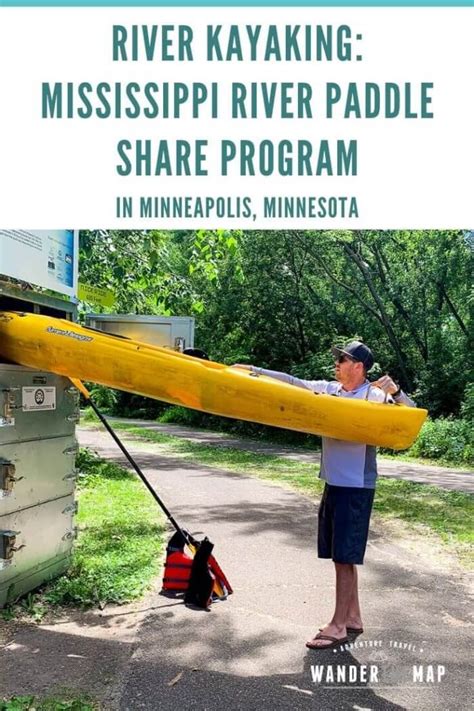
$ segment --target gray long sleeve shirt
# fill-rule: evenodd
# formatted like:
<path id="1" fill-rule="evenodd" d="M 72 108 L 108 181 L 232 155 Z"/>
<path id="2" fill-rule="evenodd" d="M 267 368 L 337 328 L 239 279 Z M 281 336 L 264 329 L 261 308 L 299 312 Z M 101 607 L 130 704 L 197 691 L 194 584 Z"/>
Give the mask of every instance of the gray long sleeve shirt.
<path id="1" fill-rule="evenodd" d="M 327 437 L 322 437 L 322 448 L 320 477 L 331 485 L 338 486 L 361 488 L 375 488 L 377 474 L 376 455 L 376 450 L 374 446 L 339 440 Z M 372 386 L 368 380 L 352 391 L 346 391 L 338 381 L 316 380 L 304 380 L 285 373 L 259 368 L 252 366 L 252 371 L 316 393 L 323 393 L 340 397 L 365 400 L 392 405 L 401 404 L 412 407 L 417 406 L 402 390 L 397 397 L 388 396 L 379 388 Z"/>

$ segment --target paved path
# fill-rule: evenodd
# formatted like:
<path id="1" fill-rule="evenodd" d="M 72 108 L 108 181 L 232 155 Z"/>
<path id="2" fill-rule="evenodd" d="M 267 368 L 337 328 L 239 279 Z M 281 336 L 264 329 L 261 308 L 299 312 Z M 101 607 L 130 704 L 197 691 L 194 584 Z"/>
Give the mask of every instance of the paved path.
<path id="1" fill-rule="evenodd" d="M 159 423 L 141 420 L 121 418 L 111 418 L 111 419 L 147 429 L 204 444 L 215 444 L 221 447 L 229 447 L 259 453 L 275 455 L 306 462 L 319 464 L 321 455 L 299 448 L 276 445 L 244 438 L 238 438 L 222 433 L 196 429 L 185 426 Z M 378 463 L 379 476 L 385 477 L 409 480 L 414 482 L 433 485 L 448 489 L 474 493 L 474 472 L 438 466 L 429 466 L 413 462 L 385 458 L 378 456 Z"/>
<path id="2" fill-rule="evenodd" d="M 197 536 L 208 534 L 216 546 L 215 553 L 235 589 L 227 602 L 216 603 L 209 612 L 188 609 L 179 601 L 156 594 L 144 602 L 138 618 L 129 608 L 77 615 L 77 619 L 21 626 L 5 641 L 0 666 L 0 696 L 47 692 L 60 688 L 81 689 L 106 700 L 105 709 L 120 711 L 225 711 L 350 709 L 356 711 L 408 709 L 415 711 L 458 711 L 467 707 L 471 691 L 468 680 L 472 662 L 469 650 L 473 626 L 465 574 L 428 539 L 395 539 L 379 526 L 372 531 L 361 579 L 365 632 L 355 647 L 323 652 L 309 652 L 303 642 L 331 616 L 333 600 L 333 571 L 331 562 L 318 560 L 315 554 L 315 506 L 310 499 L 267 482 L 194 464 L 188 460 L 157 455 L 153 444 L 137 442 L 123 432 L 128 446 L 177 519 Z M 78 429 L 80 443 L 98 451 L 101 456 L 124 463 L 109 435 L 94 429 Z M 413 667 L 421 665 L 422 680 L 413 682 Z M 372 664 L 373 679 L 369 683 L 363 672 Z M 330 680 L 337 673 L 346 675 L 346 682 Z M 322 671 L 322 681 L 312 678 Z"/>
<path id="3" fill-rule="evenodd" d="M 194 611 L 157 594 L 149 614 L 140 629 L 136 647 L 123 681 L 119 705 L 121 710 L 189 709 L 217 711 L 224 709 L 408 709 L 445 711 L 463 708 L 468 697 L 469 640 L 472 632 L 468 597 L 460 571 L 444 569 L 442 560 L 430 558 L 432 547 L 421 542 L 412 550 L 382 537 L 380 529 L 371 536 L 367 564 L 361 574 L 365 614 L 365 647 L 333 652 L 308 652 L 303 641 L 332 614 L 333 565 L 314 556 L 315 506 L 307 498 L 252 478 L 196 466 L 187 461 L 156 456 L 150 444 L 128 442 L 176 517 L 198 535 L 208 534 L 216 545 L 216 555 L 236 591 L 228 601 L 215 604 L 210 612 Z M 320 664 L 359 674 L 358 682 L 313 683 L 311 666 Z M 81 443 L 94 447 L 103 456 L 117 459 L 116 447 L 104 433 L 80 432 Z M 441 682 L 413 682 L 413 666 L 422 664 L 425 674 L 446 670 Z M 360 679 L 361 667 L 372 664 L 377 668 L 379 683 Z"/>

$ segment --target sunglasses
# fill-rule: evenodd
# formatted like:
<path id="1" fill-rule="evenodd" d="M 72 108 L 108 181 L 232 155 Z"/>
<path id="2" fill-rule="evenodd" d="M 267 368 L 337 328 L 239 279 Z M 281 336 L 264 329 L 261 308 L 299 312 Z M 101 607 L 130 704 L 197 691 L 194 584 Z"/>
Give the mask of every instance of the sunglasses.
<path id="1" fill-rule="evenodd" d="M 341 364 L 345 362 L 356 362 L 354 359 L 349 356 L 345 355 L 339 355 L 335 360 L 336 363 Z"/>

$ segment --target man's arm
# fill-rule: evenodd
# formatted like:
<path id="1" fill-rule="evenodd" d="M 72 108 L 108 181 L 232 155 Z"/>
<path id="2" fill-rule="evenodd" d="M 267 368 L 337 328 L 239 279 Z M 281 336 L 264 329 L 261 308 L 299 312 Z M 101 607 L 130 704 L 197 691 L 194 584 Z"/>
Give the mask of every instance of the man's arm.
<path id="1" fill-rule="evenodd" d="M 371 386 L 379 388 L 387 395 L 390 396 L 390 400 L 397 404 L 404 405 L 410 407 L 416 407 L 416 403 L 407 396 L 389 375 L 384 375 L 376 381 L 372 382 Z"/>
<path id="2" fill-rule="evenodd" d="M 316 393 L 326 393 L 329 382 L 324 380 L 307 380 L 301 379 L 286 373 L 266 369 L 251 365 L 237 364 L 231 367 L 245 369 L 257 375 L 263 375 L 300 388 L 309 390 Z"/>

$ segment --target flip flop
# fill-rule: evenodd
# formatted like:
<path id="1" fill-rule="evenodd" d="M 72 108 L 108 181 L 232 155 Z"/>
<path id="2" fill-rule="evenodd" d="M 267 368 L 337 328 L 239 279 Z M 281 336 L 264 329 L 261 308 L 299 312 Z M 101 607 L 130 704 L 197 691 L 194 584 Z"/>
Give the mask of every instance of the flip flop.
<path id="1" fill-rule="evenodd" d="M 343 644 L 349 641 L 347 637 L 339 639 L 335 637 L 318 633 L 314 638 L 306 643 L 306 647 L 312 650 L 328 650 Z M 327 640 L 331 642 L 330 644 L 322 646 L 314 644 L 315 640 Z"/>
<path id="2" fill-rule="evenodd" d="M 363 634 L 364 631 L 363 628 L 360 628 L 346 627 L 346 630 L 348 634 Z M 320 633 L 324 628 L 319 628 Z"/>

